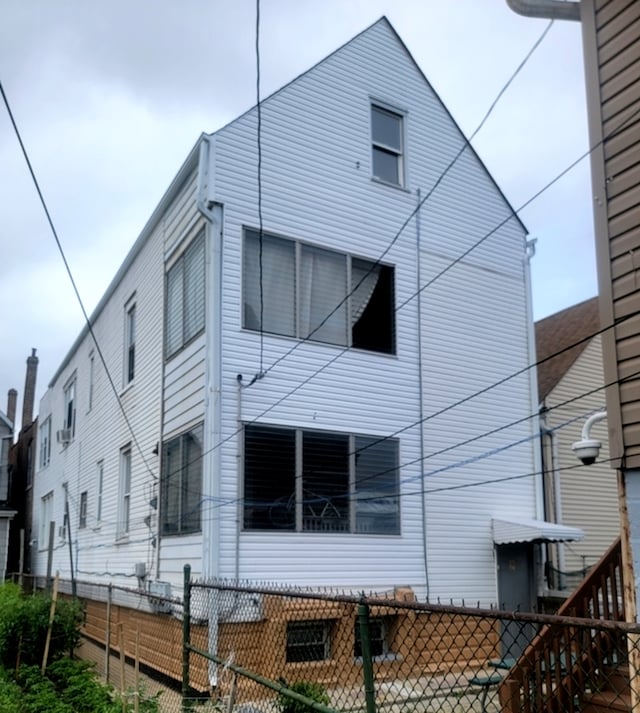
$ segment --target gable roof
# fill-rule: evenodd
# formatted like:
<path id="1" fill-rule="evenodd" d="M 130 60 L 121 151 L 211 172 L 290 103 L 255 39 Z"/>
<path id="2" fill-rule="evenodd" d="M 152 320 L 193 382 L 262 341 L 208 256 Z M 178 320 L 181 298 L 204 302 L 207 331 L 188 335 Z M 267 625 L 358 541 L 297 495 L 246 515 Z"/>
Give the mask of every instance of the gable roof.
<path id="1" fill-rule="evenodd" d="M 566 373 L 590 342 L 588 338 L 600 330 L 600 320 L 597 296 L 549 316 L 535 323 L 537 361 L 548 359 L 538 366 L 538 392 L 540 404 Z M 548 357 L 559 352 L 563 352 L 550 359 Z"/>

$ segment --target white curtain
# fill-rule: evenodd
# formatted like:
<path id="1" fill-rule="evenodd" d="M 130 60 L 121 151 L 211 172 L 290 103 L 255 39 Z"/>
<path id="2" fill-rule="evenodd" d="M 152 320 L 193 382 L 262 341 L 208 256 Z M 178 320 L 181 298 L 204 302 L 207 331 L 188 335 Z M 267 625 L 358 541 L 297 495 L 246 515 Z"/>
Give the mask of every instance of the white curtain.
<path id="1" fill-rule="evenodd" d="M 377 284 L 381 270 L 380 266 L 368 261 L 352 259 L 352 279 L 351 312 L 351 326 L 355 325 L 362 315 L 369 302 Z"/>
<path id="2" fill-rule="evenodd" d="M 300 337 L 336 344 L 347 344 L 347 312 L 345 299 L 347 288 L 347 265 L 346 256 L 337 253 L 308 246 L 302 246 L 301 251 L 300 278 Z"/>
<path id="3" fill-rule="evenodd" d="M 244 250 L 244 269 L 243 273 L 244 287 L 244 327 L 282 335 L 295 336 L 295 244 L 291 241 L 263 235 L 262 246 L 262 301 L 263 305 L 262 326 L 260 322 L 260 242 L 258 233 L 251 231 L 246 234 Z"/>

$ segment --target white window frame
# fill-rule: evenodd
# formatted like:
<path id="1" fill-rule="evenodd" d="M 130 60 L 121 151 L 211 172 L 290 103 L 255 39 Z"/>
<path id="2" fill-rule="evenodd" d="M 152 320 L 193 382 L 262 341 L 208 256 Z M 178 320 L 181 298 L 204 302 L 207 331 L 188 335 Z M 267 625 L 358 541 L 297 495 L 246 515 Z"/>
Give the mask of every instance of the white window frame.
<path id="1" fill-rule="evenodd" d="M 39 431 L 39 468 L 41 469 L 45 468 L 49 465 L 51 457 L 51 443 L 52 425 L 51 416 L 48 416 L 41 425 Z"/>
<path id="2" fill-rule="evenodd" d="M 87 526 L 88 504 L 88 491 L 85 490 L 80 493 L 79 512 L 78 529 L 85 529 Z"/>
<path id="3" fill-rule="evenodd" d="M 53 521 L 54 491 L 52 490 L 41 497 L 40 508 L 40 525 L 39 530 L 40 540 L 38 544 L 38 550 L 46 550 L 48 545 L 50 522 Z"/>
<path id="4" fill-rule="evenodd" d="M 405 135 L 406 113 L 379 101 L 371 100 L 370 107 L 371 133 L 371 162 L 371 175 L 374 180 L 391 186 L 404 187 L 406 178 L 405 173 Z M 399 124 L 399 146 L 394 146 L 386 142 L 380 137 L 375 136 L 373 116 L 375 111 L 398 120 Z M 394 157 L 396 161 L 397 175 L 397 182 L 376 174 L 374 166 L 376 151 Z"/>
<path id="5" fill-rule="evenodd" d="M 64 409 L 63 428 L 70 431 L 72 439 L 75 435 L 77 407 L 76 399 L 77 395 L 77 384 L 76 375 L 74 375 L 67 383 L 64 388 L 63 397 L 64 395 Z"/>
<path id="6" fill-rule="evenodd" d="M 165 286 L 165 359 L 171 359 L 204 331 L 206 322 L 206 246 L 205 231 L 203 227 L 171 263 L 166 265 Z M 197 280 L 189 281 L 190 274 L 188 268 L 198 269 Z M 199 252 L 202 251 L 201 262 L 197 261 Z"/>
<path id="7" fill-rule="evenodd" d="M 103 501 L 104 471 L 104 460 L 100 460 L 97 464 L 96 502 L 96 527 L 100 526 L 102 521 Z"/>
<path id="8" fill-rule="evenodd" d="M 93 405 L 94 391 L 95 369 L 95 355 L 93 351 L 89 355 L 89 377 L 88 400 L 88 412 L 92 411 Z"/>
<path id="9" fill-rule="evenodd" d="M 119 477 L 119 490 L 116 539 L 123 539 L 128 537 L 130 531 L 131 503 L 132 463 L 132 450 L 130 444 L 120 450 Z"/>
<path id="10" fill-rule="evenodd" d="M 203 424 L 199 424 L 167 441 L 163 445 L 160 509 L 161 522 L 160 527 L 163 537 L 169 537 L 196 533 L 202 531 L 201 501 L 202 491 L 204 436 Z M 178 468 L 173 472 L 168 472 L 168 460 L 167 453 L 169 448 L 177 448 L 177 456 Z M 175 527 L 169 527 L 167 515 L 170 497 L 176 498 L 171 508 L 176 515 Z M 196 444 L 199 440 L 201 452 L 196 456 L 188 449 L 189 439 Z M 189 509 L 194 495 L 198 505 L 197 513 Z"/>
<path id="11" fill-rule="evenodd" d="M 124 364 L 123 374 L 125 387 L 132 383 L 135 379 L 136 361 L 136 339 L 137 317 L 137 305 L 132 297 L 125 307 L 125 315 Z"/>

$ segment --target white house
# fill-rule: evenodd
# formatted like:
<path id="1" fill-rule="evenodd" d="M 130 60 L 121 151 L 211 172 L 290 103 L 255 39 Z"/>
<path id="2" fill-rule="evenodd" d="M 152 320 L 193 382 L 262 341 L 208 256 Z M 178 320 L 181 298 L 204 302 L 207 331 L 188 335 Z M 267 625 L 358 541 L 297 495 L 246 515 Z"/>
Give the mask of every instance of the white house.
<path id="1" fill-rule="evenodd" d="M 617 478 L 609 460 L 609 446 L 606 420 L 593 425 L 590 436 L 602 444 L 597 463 L 581 467 L 571 446 L 581 439 L 581 430 L 589 415 L 603 411 L 605 404 L 603 364 L 598 298 L 594 297 L 536 322 L 537 356 L 542 362 L 538 368 L 539 396 L 543 414 L 542 418 L 546 516 L 550 521 L 581 528 L 585 534 L 583 541 L 553 545 L 550 549 L 549 585 L 551 589 L 572 589 L 582 577 L 584 571 L 594 565 L 620 534 Z"/>
<path id="2" fill-rule="evenodd" d="M 92 315 L 93 335 L 85 328 L 58 369 L 41 403 L 33 552 L 36 571 L 44 575 L 51 550 L 51 568 L 70 578 L 69 536 L 77 578 L 145 586 L 163 581 L 179 591 L 184 563 L 190 563 L 195 575 L 378 590 L 400 585 L 413 587 L 418 595 L 517 604 L 532 596 L 533 541 L 575 535 L 575 531 L 544 529 L 540 475 L 535 372 L 525 368 L 535 361 L 529 289 L 529 248 L 524 227 L 387 20 L 383 18 L 261 104 L 261 234 L 260 230 L 256 107 L 212 134 L 202 134 Z"/>

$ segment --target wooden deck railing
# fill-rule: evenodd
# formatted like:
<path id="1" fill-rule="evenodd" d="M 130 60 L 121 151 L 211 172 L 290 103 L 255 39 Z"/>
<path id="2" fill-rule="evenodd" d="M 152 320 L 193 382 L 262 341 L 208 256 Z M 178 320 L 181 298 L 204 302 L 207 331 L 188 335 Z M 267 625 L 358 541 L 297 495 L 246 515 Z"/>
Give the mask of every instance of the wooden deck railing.
<path id="1" fill-rule="evenodd" d="M 565 618 L 564 624 L 546 624 L 525 650 L 499 687 L 499 698 L 503 713 L 570 713 L 579 710 L 579 695 L 589 688 L 598 684 L 593 680 L 598 670 L 626 655 L 626 644 L 614 630 L 598 629 L 584 626 L 584 619 L 625 621 L 622 588 L 621 544 L 618 538 L 557 613 Z"/>

